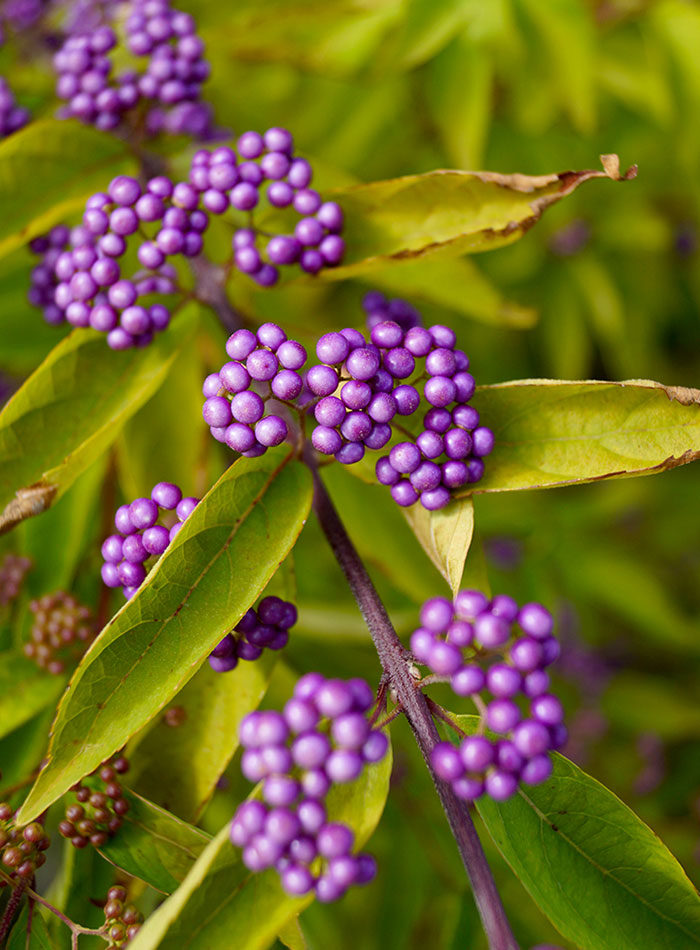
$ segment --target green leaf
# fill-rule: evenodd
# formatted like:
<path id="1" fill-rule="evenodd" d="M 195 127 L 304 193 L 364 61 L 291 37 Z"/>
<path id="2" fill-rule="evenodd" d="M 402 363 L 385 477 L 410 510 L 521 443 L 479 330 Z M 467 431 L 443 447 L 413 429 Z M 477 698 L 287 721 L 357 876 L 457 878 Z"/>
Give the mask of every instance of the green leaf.
<path id="1" fill-rule="evenodd" d="M 630 670 L 623 670 L 615 675 L 603 694 L 601 701 L 602 712 L 617 727 L 636 737 L 643 733 L 652 733 L 665 741 L 680 741 L 700 737 L 700 709 L 695 700 L 694 692 L 676 679 Z M 653 721 L 650 721 L 649 710 L 653 710 Z"/>
<path id="2" fill-rule="evenodd" d="M 232 847 L 227 824 L 207 847 L 181 887 L 150 916 L 129 947 L 133 950 L 229 950 L 234 933 L 236 950 L 264 950 L 288 922 L 296 917 L 312 901 L 313 897 L 291 898 L 282 890 L 277 873 L 273 870 L 257 874 L 250 873 L 240 860 L 240 850 Z M 380 764 L 367 767 L 355 782 L 333 788 L 329 794 L 328 809 L 331 820 L 346 822 L 354 829 L 357 847 L 361 847 L 375 828 L 382 813 L 388 792 L 392 758 L 390 753 Z"/>
<path id="3" fill-rule="evenodd" d="M 205 663 L 172 702 L 184 720 L 181 725 L 171 727 L 163 717 L 146 734 L 129 757 L 130 762 L 129 783 L 136 791 L 182 818 L 191 822 L 198 818 L 214 790 L 216 784 L 238 746 L 238 727 L 243 716 L 256 708 L 265 693 L 276 658 L 275 653 L 267 652 L 254 663 L 241 663 L 239 669 L 229 674 L 216 673 Z"/>
<path id="4" fill-rule="evenodd" d="M 483 323 L 526 330 L 537 322 L 537 311 L 507 299 L 490 281 L 469 257 L 459 258 L 432 255 L 415 260 L 393 264 L 389 267 L 375 271 L 367 278 L 371 285 L 407 298 L 420 308 L 421 300 L 426 300 Z"/>
<path id="5" fill-rule="evenodd" d="M 144 881 L 154 888 L 166 894 L 172 893 L 185 878 L 211 839 L 208 835 L 137 794 L 126 791 L 125 796 L 131 806 L 118 833 L 98 850 L 110 862 L 127 873 Z"/>
<path id="6" fill-rule="evenodd" d="M 31 931 L 28 931 L 29 919 L 29 905 L 27 901 L 23 908 L 9 935 L 5 950 L 55 950 L 55 945 L 51 938 L 45 921 L 39 909 L 39 905 L 35 903 L 33 909 L 31 921 Z"/>
<path id="7" fill-rule="evenodd" d="M 436 511 L 428 511 L 419 504 L 403 509 L 404 515 L 423 548 L 449 585 L 454 596 L 458 592 L 472 538 L 474 523 L 473 505 L 470 498 L 462 498 L 452 502 L 443 509 Z"/>
<path id="8" fill-rule="evenodd" d="M 21 821 L 28 821 L 122 746 L 180 691 L 219 641 L 249 608 L 294 544 L 311 506 L 311 478 L 307 467 L 274 450 L 261 459 L 238 459 L 203 498 L 137 593 L 107 625 L 85 655 L 58 710 L 52 733 L 48 764 L 38 778 L 23 807 Z M 240 668 L 229 674 L 234 680 L 240 673 Z"/>
<path id="9" fill-rule="evenodd" d="M 621 177 L 617 156 L 602 156 L 605 171 L 590 170 L 538 176 L 442 170 L 340 189 L 331 195 L 344 208 L 347 251 L 344 265 L 323 272 L 326 279 L 342 279 L 385 267 L 389 264 L 443 252 L 456 255 L 496 248 L 516 241 L 536 222 L 547 208 L 572 192 L 582 183 L 593 178 L 629 179 L 637 175 L 634 167 Z"/>
<path id="10" fill-rule="evenodd" d="M 0 760 L 3 764 L 2 777 L 0 784 L 0 801 L 8 800 L 8 789 L 24 782 L 28 785 L 33 772 L 37 770 L 46 746 L 54 710 L 48 707 L 0 740 Z M 17 793 L 10 799 L 14 804 Z M 18 806 L 22 796 L 15 802 Z"/>
<path id="11" fill-rule="evenodd" d="M 308 944 L 302 929 L 298 918 L 294 918 L 282 928 L 278 934 L 278 940 L 291 950 L 308 950 Z"/>
<path id="12" fill-rule="evenodd" d="M 351 475 L 343 465 L 324 467 L 323 480 L 328 488 L 354 543 L 363 557 L 373 564 L 416 603 L 420 603 L 432 595 L 439 578 L 426 562 L 412 529 L 408 527 L 399 508 L 391 499 L 385 486 L 367 484 Z M 308 618 L 305 608 L 302 620 L 306 622 Z M 335 621 L 330 625 L 337 632 Z"/>
<path id="13" fill-rule="evenodd" d="M 0 414 L 0 532 L 8 530 L 22 519 L 39 513 L 49 507 L 96 458 L 114 441 L 122 425 L 162 384 L 176 355 L 191 337 L 197 323 L 197 309 L 193 307 L 178 317 L 167 331 L 157 335 L 149 346 L 116 352 L 107 347 L 104 335 L 91 330 L 76 330 L 56 347 L 8 403 Z"/>
<path id="14" fill-rule="evenodd" d="M 92 193 L 105 190 L 111 178 L 118 174 L 134 171 L 136 164 L 119 138 L 96 130 L 75 120 L 46 120 L 33 121 L 23 129 L 4 140 L 0 146 L 0 205 L 4 211 L 0 223 L 0 257 L 60 222 L 81 206 Z"/>
<path id="15" fill-rule="evenodd" d="M 510 800 L 498 803 L 485 797 L 477 801 L 477 808 L 493 840 L 536 903 L 566 938 L 583 950 L 635 950 L 666 947 L 681 950 L 700 947 L 700 897 L 674 857 L 656 835 L 632 811 L 611 792 L 561 755 L 555 754 L 553 777 L 539 786 L 523 788 Z M 473 729 L 475 717 L 456 717 L 462 728 Z"/>
<path id="16" fill-rule="evenodd" d="M 472 401 L 481 414 L 482 423 L 494 431 L 496 441 L 494 451 L 485 459 L 486 471 L 475 490 L 479 492 L 507 491 L 558 486 L 602 479 L 660 472 L 700 458 L 700 391 L 678 387 L 671 387 L 647 380 L 632 380 L 623 382 L 523 380 L 479 388 Z"/>
<path id="17" fill-rule="evenodd" d="M 11 731 L 25 723 L 44 708 L 55 703 L 65 687 L 66 680 L 64 676 L 53 675 L 39 668 L 34 661 L 13 651 L 0 654 L 0 737 L 8 735 Z"/>

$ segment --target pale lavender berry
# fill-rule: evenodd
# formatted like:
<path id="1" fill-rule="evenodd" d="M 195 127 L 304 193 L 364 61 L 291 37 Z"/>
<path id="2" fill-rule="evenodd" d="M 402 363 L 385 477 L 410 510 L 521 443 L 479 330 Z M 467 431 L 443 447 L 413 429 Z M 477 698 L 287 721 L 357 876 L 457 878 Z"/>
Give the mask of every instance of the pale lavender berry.
<path id="1" fill-rule="evenodd" d="M 485 675 L 479 666 L 465 665 L 459 669 L 452 675 L 451 682 L 452 689 L 457 695 L 464 696 L 474 695 L 482 690 L 485 686 Z"/>
<path id="2" fill-rule="evenodd" d="M 275 180 L 283 178 L 287 173 L 291 164 L 289 158 L 284 152 L 278 151 L 270 151 L 261 158 L 259 165 L 261 170 L 267 178 Z"/>
<path id="3" fill-rule="evenodd" d="M 511 699 L 495 699 L 488 705 L 487 709 L 486 720 L 488 728 L 497 733 L 505 733 L 510 732 L 521 719 L 521 713 L 517 705 Z"/>
<path id="4" fill-rule="evenodd" d="M 345 360 L 350 352 L 350 345 L 348 341 L 341 333 L 335 332 L 329 332 L 320 337 L 316 346 L 316 352 L 318 357 L 323 363 L 339 365 Z"/>
<path id="5" fill-rule="evenodd" d="M 513 729 L 512 740 L 519 752 L 528 759 L 546 752 L 550 746 L 550 737 L 549 730 L 540 722 L 533 720 L 523 720 Z"/>
<path id="6" fill-rule="evenodd" d="M 312 431 L 311 440 L 314 449 L 322 454 L 333 455 L 340 451 L 343 446 L 343 441 L 341 435 L 333 428 L 319 425 Z"/>
<path id="7" fill-rule="evenodd" d="M 394 446 L 391 450 L 389 455 L 389 459 L 395 470 L 403 474 L 409 474 L 417 469 L 422 460 L 420 451 L 415 444 L 408 442 L 402 442 Z"/>
<path id="8" fill-rule="evenodd" d="M 533 756 L 524 766 L 521 772 L 520 778 L 523 783 L 531 785 L 535 785 L 545 781 L 552 774 L 552 761 L 547 754 Z"/>
<path id="9" fill-rule="evenodd" d="M 375 467 L 375 472 L 378 482 L 381 484 L 389 486 L 395 485 L 400 479 L 400 474 L 392 466 L 388 457 L 383 457 L 378 460 Z"/>
<path id="10" fill-rule="evenodd" d="M 115 588 L 121 586 L 121 582 L 119 578 L 116 563 L 106 562 L 101 566 L 101 576 L 105 585 L 110 588 Z"/>
<path id="11" fill-rule="evenodd" d="M 239 210 L 244 211 L 251 210 L 258 204 L 259 198 L 257 188 L 251 183 L 246 181 L 242 181 L 233 188 L 230 193 L 230 201 L 232 206 Z"/>
<path id="12" fill-rule="evenodd" d="M 376 423 L 367 437 L 364 439 L 364 443 L 367 448 L 374 450 L 378 450 L 384 448 L 390 440 L 392 435 L 391 427 L 387 424 Z"/>
<path id="13" fill-rule="evenodd" d="M 453 607 L 448 599 L 440 597 L 430 599 L 423 604 L 420 613 L 420 618 L 422 626 L 427 629 L 439 633 L 444 632 L 453 619 Z"/>
<path id="14" fill-rule="evenodd" d="M 533 602 L 525 604 L 520 610 L 517 617 L 517 621 L 523 631 L 538 640 L 543 640 L 551 635 L 553 624 L 552 616 L 542 605 Z"/>
<path id="15" fill-rule="evenodd" d="M 442 486 L 440 486 L 432 490 L 421 492 L 420 500 L 423 507 L 430 511 L 443 509 L 449 503 L 451 496 L 448 490 Z"/>
<path id="16" fill-rule="evenodd" d="M 192 496 L 188 496 L 182 498 L 175 508 L 176 515 L 179 521 L 183 522 L 191 515 L 200 500 Z"/>
<path id="17" fill-rule="evenodd" d="M 137 179 L 126 176 L 118 176 L 111 181 L 108 187 L 108 192 L 109 196 L 116 204 L 125 206 L 134 204 L 141 194 L 141 189 Z"/>
<path id="18" fill-rule="evenodd" d="M 244 391 L 250 384 L 251 377 L 247 370 L 240 362 L 234 361 L 229 361 L 222 366 L 218 374 L 212 374 L 215 378 L 211 387 L 213 390 L 214 382 L 218 382 L 218 386 L 215 391 L 205 395 L 217 395 L 218 389 L 222 386 L 229 392 L 233 394 Z"/>
<path id="19" fill-rule="evenodd" d="M 536 669 L 524 676 L 523 683 L 523 691 L 526 696 L 530 698 L 534 698 L 547 692 L 550 685 L 550 677 L 544 670 Z"/>
<path id="20" fill-rule="evenodd" d="M 563 708 L 559 699 L 552 694 L 543 694 L 533 699 L 531 703 L 531 712 L 533 717 L 540 722 L 547 726 L 557 726 L 563 721 Z"/>
<path id="21" fill-rule="evenodd" d="M 246 368 L 251 378 L 260 381 L 268 381 L 272 379 L 278 370 L 278 361 L 275 354 L 266 349 L 258 349 L 249 354 L 246 360 Z"/>
<path id="22" fill-rule="evenodd" d="M 520 673 L 512 667 L 504 663 L 496 663 L 490 667 L 487 673 L 487 686 L 489 690 L 495 697 L 504 698 L 508 698 L 513 696 L 520 690 L 522 683 L 522 678 Z"/>
<path id="23" fill-rule="evenodd" d="M 339 822 L 328 822 L 319 829 L 316 836 L 316 841 L 319 854 L 326 858 L 332 858 L 346 855 L 351 852 L 354 842 L 354 833 L 349 827 Z"/>
<path id="24" fill-rule="evenodd" d="M 365 346 L 353 349 L 347 358 L 345 364 L 348 372 L 353 378 L 361 380 L 370 380 L 377 372 L 380 365 L 380 358 L 378 352 L 375 348 L 370 348 Z"/>
<path id="25" fill-rule="evenodd" d="M 325 263 L 331 266 L 339 264 L 342 260 L 346 248 L 345 241 L 338 235 L 331 234 L 324 237 L 318 246 L 319 252 Z"/>
<path id="26" fill-rule="evenodd" d="M 298 736 L 292 746 L 292 755 L 295 762 L 301 769 L 315 769 L 323 766 L 331 751 L 331 745 L 327 735 L 313 731 Z"/>
<path id="27" fill-rule="evenodd" d="M 444 447 L 444 441 L 441 435 L 430 430 L 425 430 L 420 433 L 416 439 L 416 443 L 420 449 L 424 457 L 428 459 L 436 459 L 443 453 Z"/>
<path id="28" fill-rule="evenodd" d="M 477 427 L 472 433 L 473 446 L 472 450 L 474 455 L 478 457 L 484 456 L 490 453 L 494 447 L 495 441 L 493 432 L 488 427 Z"/>
<path id="29" fill-rule="evenodd" d="M 117 571 L 121 584 L 127 587 L 138 587 L 145 580 L 146 572 L 142 565 L 124 560 L 117 567 Z"/>
<path id="30" fill-rule="evenodd" d="M 220 396 L 212 396 L 207 399 L 203 405 L 202 414 L 205 422 L 210 426 L 225 427 L 231 423 L 232 419 L 232 403 L 224 397 Z"/>
<path id="31" fill-rule="evenodd" d="M 488 795 L 496 801 L 502 801 L 506 800 L 514 795 L 517 789 L 517 779 L 512 773 L 498 769 L 494 769 L 487 774 L 485 780 L 485 790 Z"/>
<path id="32" fill-rule="evenodd" d="M 331 786 L 331 782 L 323 769 L 309 770 L 303 773 L 301 779 L 301 789 L 303 794 L 311 798 L 324 798 Z"/>
<path id="33" fill-rule="evenodd" d="M 484 783 L 479 779 L 466 775 L 455 781 L 452 785 L 452 789 L 456 796 L 468 802 L 474 801 L 483 795 L 484 788 Z"/>
<path id="34" fill-rule="evenodd" d="M 481 645 L 487 648 L 492 649 L 499 647 L 506 643 L 510 637 L 510 625 L 505 621 L 486 612 L 481 612 L 474 620 L 474 626 L 475 636 Z"/>
<path id="35" fill-rule="evenodd" d="M 287 180 L 292 187 L 302 189 L 307 187 L 312 179 L 312 170 L 308 160 L 301 158 L 294 158 L 291 163 L 287 176 Z"/>
<path id="36" fill-rule="evenodd" d="M 122 560 L 123 555 L 122 551 L 123 543 L 123 538 L 119 535 L 110 535 L 103 543 L 101 549 L 101 553 L 104 560 L 115 564 Z"/>
<path id="37" fill-rule="evenodd" d="M 314 701 L 321 715 L 330 718 L 335 718 L 351 710 L 354 700 L 352 688 L 346 683 L 338 679 L 328 679 L 319 685 L 314 696 Z"/>
<path id="38" fill-rule="evenodd" d="M 459 620 L 455 620 L 447 627 L 447 641 L 461 648 L 472 645 L 474 637 L 474 632 L 471 624 L 465 621 Z"/>
<path id="39" fill-rule="evenodd" d="M 356 751 L 349 749 L 335 749 L 329 754 L 324 767 L 326 773 L 331 781 L 338 784 L 346 783 L 355 780 L 360 774 L 364 764 L 362 756 Z"/>
<path id="40" fill-rule="evenodd" d="M 292 863 L 281 872 L 281 884 L 286 893 L 293 897 L 299 897 L 308 894 L 314 887 L 314 878 L 308 868 L 302 864 L 296 864 Z"/>
<path id="41" fill-rule="evenodd" d="M 290 401 L 296 399 L 300 394 L 303 388 L 303 382 L 300 376 L 292 370 L 285 369 L 278 372 L 270 383 L 272 393 L 279 399 L 285 401 Z"/>
<path id="42" fill-rule="evenodd" d="M 522 637 L 514 642 L 510 648 L 509 653 L 510 660 L 514 667 L 524 673 L 528 673 L 537 669 L 543 662 L 544 653 L 541 642 L 529 637 Z"/>
<path id="43" fill-rule="evenodd" d="M 160 556 L 166 549 L 169 543 L 169 530 L 159 525 L 155 525 L 150 528 L 146 529 L 143 534 L 143 544 L 147 552 L 152 555 Z"/>
<path id="44" fill-rule="evenodd" d="M 468 772 L 477 773 L 481 773 L 492 764 L 495 758 L 495 749 L 491 742 L 483 736 L 471 736 L 464 739 L 460 745 L 459 754 L 464 767 Z"/>
<path id="45" fill-rule="evenodd" d="M 419 492 L 429 492 L 434 490 L 440 485 L 442 473 L 440 467 L 432 462 L 426 461 L 421 463 L 417 469 L 410 476 L 410 481 L 413 487 Z"/>
<path id="46" fill-rule="evenodd" d="M 132 533 L 136 527 L 131 520 L 130 505 L 126 504 L 119 507 L 116 512 L 114 522 L 117 529 L 122 535 L 126 535 Z"/>
<path id="47" fill-rule="evenodd" d="M 433 768 L 438 777 L 446 781 L 451 782 L 463 775 L 465 767 L 459 753 L 451 743 L 447 742 L 440 742 L 431 750 L 430 759 Z"/>
<path id="48" fill-rule="evenodd" d="M 330 201 L 323 203 L 316 213 L 316 218 L 324 227 L 330 231 L 339 231 L 343 225 L 343 212 L 339 205 L 335 202 Z"/>
<path id="49" fill-rule="evenodd" d="M 518 776 L 525 762 L 525 758 L 516 747 L 514 743 L 509 740 L 502 740 L 497 744 L 496 751 L 496 764 L 498 768 Z"/>
<path id="50" fill-rule="evenodd" d="M 402 384 L 394 389 L 392 394 L 397 406 L 397 410 L 400 415 L 408 416 L 414 413 L 420 404 L 420 397 L 418 392 L 415 387 L 407 384 Z"/>
<path id="51" fill-rule="evenodd" d="M 358 442 L 349 442 L 342 446 L 334 455 L 335 459 L 342 464 L 354 464 L 358 462 L 364 457 L 365 451 L 364 445 Z"/>
<path id="52" fill-rule="evenodd" d="M 144 546 L 141 536 L 138 533 L 126 536 L 123 542 L 123 555 L 126 560 L 135 563 L 141 563 L 148 558 L 149 553 Z"/>
<path id="53" fill-rule="evenodd" d="M 288 340 L 280 344 L 276 352 L 280 365 L 289 370 L 297 370 L 302 368 L 307 358 L 306 349 L 296 341 Z"/>
<path id="54" fill-rule="evenodd" d="M 316 898 L 320 903 L 329 903 L 337 900 L 341 898 L 345 892 L 345 889 L 332 879 L 329 874 L 322 874 L 316 881 L 314 889 Z"/>
<path id="55" fill-rule="evenodd" d="M 138 530 L 148 528 L 154 525 L 158 516 L 158 505 L 150 498 L 138 498 L 129 505 L 129 514 L 131 522 L 134 528 Z"/>
<path id="56" fill-rule="evenodd" d="M 315 395 L 324 396 L 330 395 L 335 392 L 338 384 L 338 372 L 330 366 L 322 365 L 318 365 L 310 368 L 306 375 L 306 382 L 308 387 Z"/>
<path id="57" fill-rule="evenodd" d="M 301 831 L 301 824 L 297 815 L 286 808 L 273 808 L 268 813 L 265 820 L 264 829 L 264 833 L 271 839 L 277 843 L 284 846 L 288 845 Z"/>
<path id="58" fill-rule="evenodd" d="M 248 390 L 234 395 L 230 405 L 232 414 L 236 421 L 249 425 L 253 425 L 262 418 L 264 411 L 264 403 L 261 397 L 257 393 Z"/>
<path id="59" fill-rule="evenodd" d="M 393 500 L 402 507 L 407 507 L 417 502 L 419 496 L 408 480 L 401 480 L 391 487 L 391 493 Z"/>
<path id="60" fill-rule="evenodd" d="M 385 734 L 377 730 L 372 730 L 369 734 L 361 750 L 362 756 L 365 762 L 374 763 L 379 761 L 384 758 L 388 750 L 389 744 L 389 740 Z"/>
<path id="61" fill-rule="evenodd" d="M 299 214 L 306 215 L 315 214 L 320 207 L 322 202 L 319 194 L 314 189 L 302 188 L 296 194 L 293 201 L 294 208 Z M 317 224 L 321 225 L 316 221 Z"/>
<path id="62" fill-rule="evenodd" d="M 347 888 L 356 882 L 358 871 L 358 864 L 357 860 L 354 856 L 348 855 L 329 859 L 327 870 L 327 875 L 340 887 Z"/>
<path id="63" fill-rule="evenodd" d="M 449 430 L 443 435 L 445 455 L 450 459 L 459 460 L 465 459 L 470 453 L 472 448 L 472 438 L 466 430 L 459 428 L 454 428 Z"/>
<path id="64" fill-rule="evenodd" d="M 293 697 L 287 703 L 284 708 L 283 713 L 286 722 L 292 732 L 298 734 L 307 732 L 315 727 L 319 720 L 319 715 L 314 705 L 310 702 Z"/>
<path id="65" fill-rule="evenodd" d="M 424 394 L 427 401 L 436 408 L 446 407 L 451 402 L 455 400 L 456 394 L 456 387 L 454 382 L 449 377 L 443 376 L 433 376 L 425 382 L 424 390 Z"/>
<path id="66" fill-rule="evenodd" d="M 260 833 L 263 829 L 267 814 L 267 810 L 262 802 L 256 801 L 247 801 L 240 805 L 231 824 L 231 840 L 235 845 L 242 846 L 254 835 Z M 236 838 L 242 839 L 245 835 L 245 840 L 234 840 L 234 824 L 236 828 Z"/>

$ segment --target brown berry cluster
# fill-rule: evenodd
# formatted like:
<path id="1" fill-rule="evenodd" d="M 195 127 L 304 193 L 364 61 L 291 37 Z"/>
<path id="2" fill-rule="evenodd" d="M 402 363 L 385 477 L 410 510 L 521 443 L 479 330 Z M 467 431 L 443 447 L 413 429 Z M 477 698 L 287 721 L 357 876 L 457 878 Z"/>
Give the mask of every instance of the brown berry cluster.
<path id="1" fill-rule="evenodd" d="M 119 755 L 104 763 L 92 774 L 98 778 L 98 788 L 93 788 L 79 782 L 70 789 L 75 794 L 76 802 L 67 806 L 64 820 L 59 823 L 59 832 L 65 838 L 70 839 L 72 845 L 77 848 L 83 848 L 90 844 L 97 848 L 102 847 L 121 827 L 123 816 L 129 811 L 129 803 L 123 796 L 123 789 L 117 778 L 128 771 L 129 763 L 125 757 Z"/>
<path id="2" fill-rule="evenodd" d="M 106 935 L 110 942 L 107 950 L 117 950 L 127 945 L 136 935 L 143 921 L 143 916 L 134 905 L 125 903 L 127 898 L 127 890 L 121 886 L 114 886 L 108 891 L 107 900 L 104 906 Z"/>
<path id="3" fill-rule="evenodd" d="M 7 554 L 0 563 L 0 606 L 6 605 L 17 597 L 25 577 L 32 564 L 30 558 L 12 554 Z"/>
<path id="4" fill-rule="evenodd" d="M 32 601 L 28 604 L 34 616 L 29 641 L 23 646 L 24 654 L 52 674 L 61 675 L 67 667 L 77 663 L 97 633 L 95 621 L 89 608 L 80 604 L 73 596 L 62 591 L 57 591 Z"/>
<path id="5" fill-rule="evenodd" d="M 10 805 L 3 802 L 0 806 L 0 861 L 6 874 L 15 880 L 29 882 L 33 877 L 37 868 L 45 862 L 45 850 L 51 845 L 42 823 L 33 822 L 25 826 L 14 825 L 14 811 Z M 0 878 L 0 889 L 8 883 Z"/>

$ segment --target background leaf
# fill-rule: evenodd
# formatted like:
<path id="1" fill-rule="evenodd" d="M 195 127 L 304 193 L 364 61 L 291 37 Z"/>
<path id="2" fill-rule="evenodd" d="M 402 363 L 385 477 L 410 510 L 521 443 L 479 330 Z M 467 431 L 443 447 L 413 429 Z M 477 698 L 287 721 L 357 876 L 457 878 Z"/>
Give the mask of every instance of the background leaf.
<path id="1" fill-rule="evenodd" d="M 618 177 L 619 169 L 612 165 L 607 172 L 590 170 L 538 176 L 510 175 L 486 172 L 437 171 L 337 190 L 333 196 L 343 207 L 346 221 L 344 235 L 347 245 L 345 264 L 323 273 L 329 279 L 342 279 L 364 273 L 391 263 L 447 250 L 453 255 L 495 248 L 516 241 L 535 223 L 547 208 L 572 192 L 582 183 L 593 178 Z M 636 171 L 629 171 L 628 176 L 632 178 Z"/>
<path id="2" fill-rule="evenodd" d="M 178 317 L 167 331 L 159 334 L 149 346 L 116 352 L 106 345 L 104 335 L 91 330 L 76 330 L 56 347 L 0 413 L 0 510 L 0 530 L 6 530 L 22 518 L 44 511 L 115 439 L 123 422 L 141 406 L 165 380 L 169 367 L 180 349 L 191 337 L 197 322 L 196 308 Z M 22 492 L 20 505 L 14 495 Z"/>
<path id="3" fill-rule="evenodd" d="M 0 737 L 4 736 L 34 717 L 36 713 L 55 703 L 65 687 L 66 677 L 59 675 L 53 675 L 38 667 L 35 661 L 11 651 L 0 654 Z"/>
<path id="4" fill-rule="evenodd" d="M 81 207 L 92 193 L 104 189 L 112 177 L 135 170 L 135 163 L 121 140 L 74 120 L 45 120 L 33 122 L 0 144 L 0 206 L 4 209 L 0 227 L 0 256 L 22 245 L 64 219 L 73 210 Z"/>
<path id="5" fill-rule="evenodd" d="M 52 940 L 38 904 L 34 903 L 31 925 L 31 933 L 28 932 L 29 906 L 26 902 L 9 935 L 5 950 L 55 950 L 55 945 Z"/>
<path id="6" fill-rule="evenodd" d="M 117 834 L 98 850 L 109 861 L 127 873 L 141 879 L 157 890 L 167 894 L 175 890 L 184 879 L 210 840 L 208 835 L 137 794 L 127 790 L 125 796 L 131 806 Z"/>
<path id="7" fill-rule="evenodd" d="M 54 723 L 48 761 L 23 807 L 23 821 L 29 820 L 123 745 L 159 711 L 193 675 L 214 646 L 230 630 L 250 606 L 293 545 L 310 508 L 311 480 L 308 468 L 278 452 L 269 452 L 261 459 L 239 459 L 201 501 L 137 593 L 108 624 L 86 654 L 76 672 Z M 229 674 L 233 680 L 241 673 L 239 668 Z"/>
<path id="8" fill-rule="evenodd" d="M 238 728 L 241 719 L 258 705 L 266 690 L 277 655 L 269 650 L 256 661 L 239 663 L 235 676 L 214 672 L 206 662 L 173 700 L 171 709 L 184 718 L 181 725 L 171 726 L 163 715 L 141 740 L 135 736 L 136 748 L 133 753 L 127 750 L 130 762 L 129 783 L 135 790 L 185 820 L 196 821 L 238 746 Z"/>

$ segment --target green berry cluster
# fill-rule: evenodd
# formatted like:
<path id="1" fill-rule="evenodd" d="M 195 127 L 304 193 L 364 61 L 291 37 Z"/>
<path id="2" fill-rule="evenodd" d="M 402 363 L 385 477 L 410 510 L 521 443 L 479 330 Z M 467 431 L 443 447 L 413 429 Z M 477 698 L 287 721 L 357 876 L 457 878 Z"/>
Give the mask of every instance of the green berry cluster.
<path id="1" fill-rule="evenodd" d="M 51 843 L 41 822 L 33 822 L 25 826 L 17 826 L 14 820 L 15 814 L 10 804 L 2 802 L 0 806 L 0 863 L 3 869 L 13 880 L 30 882 L 36 871 L 45 861 L 45 852 Z M 6 879 L 0 879 L 0 888 L 7 885 Z"/>
<path id="2" fill-rule="evenodd" d="M 59 832 L 65 838 L 70 839 L 72 845 L 77 848 L 83 848 L 90 844 L 97 848 L 102 847 L 121 827 L 123 816 L 129 811 L 129 803 L 123 796 L 123 789 L 117 778 L 128 771 L 130 765 L 124 756 L 119 755 L 104 763 L 92 774 L 98 777 L 100 788 L 94 789 L 79 782 L 70 789 L 75 795 L 76 801 L 66 807 L 65 819 L 59 823 Z"/>

